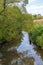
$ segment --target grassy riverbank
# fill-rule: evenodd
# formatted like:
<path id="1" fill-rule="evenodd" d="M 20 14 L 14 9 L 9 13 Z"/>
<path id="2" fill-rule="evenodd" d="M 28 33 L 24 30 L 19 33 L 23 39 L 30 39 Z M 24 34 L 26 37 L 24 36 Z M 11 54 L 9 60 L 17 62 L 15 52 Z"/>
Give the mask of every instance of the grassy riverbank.
<path id="1" fill-rule="evenodd" d="M 30 35 L 30 40 L 39 47 L 43 49 L 43 20 L 42 23 L 40 19 L 39 18 L 40 21 L 37 21 L 37 18 L 35 23 L 33 17 L 33 16 L 29 14 L 28 15 L 26 14 L 24 15 L 24 19 L 23 24 L 24 22 L 23 26 L 23 30 L 27 31 Z"/>
<path id="2" fill-rule="evenodd" d="M 36 16 L 38 15 L 32 16 L 32 15 L 27 13 L 23 14 L 21 12 L 18 7 L 14 6 L 13 7 L 11 6 L 7 6 L 5 10 L 3 10 L 3 1 L 4 0 L 0 1 L 0 45 L 2 45 L 7 42 L 12 42 L 12 40 L 15 40 L 16 41 L 21 39 L 21 34 L 22 36 L 21 32 L 22 30 L 27 31 L 30 35 L 30 39 L 33 43 L 38 45 L 39 47 L 43 48 L 43 22 L 40 22 L 37 20 L 38 22 L 33 22 L 34 18 L 35 19 L 39 19 L 43 16 L 37 17 L 40 15 Z M 11 0 L 11 1 L 12 1 L 13 0 Z M 40 20 L 40 21 L 41 21 L 42 20 Z M 35 21 L 36 21 L 36 20 L 35 20 Z"/>

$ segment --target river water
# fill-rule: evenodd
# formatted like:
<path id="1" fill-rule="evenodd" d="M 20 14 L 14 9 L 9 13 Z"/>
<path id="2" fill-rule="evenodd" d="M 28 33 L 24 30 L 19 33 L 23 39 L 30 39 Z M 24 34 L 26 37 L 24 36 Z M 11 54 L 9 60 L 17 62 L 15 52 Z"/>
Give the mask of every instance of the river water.
<path id="1" fill-rule="evenodd" d="M 36 46 L 31 43 L 31 45 L 29 41 L 29 36 L 27 32 L 22 31 L 22 35 L 23 33 L 22 38 L 20 44 L 19 44 L 16 46 L 14 46 L 14 45 L 7 48 L 7 50 L 2 53 L 0 53 L 0 65 L 43 65 L 43 51 L 38 49 Z"/>

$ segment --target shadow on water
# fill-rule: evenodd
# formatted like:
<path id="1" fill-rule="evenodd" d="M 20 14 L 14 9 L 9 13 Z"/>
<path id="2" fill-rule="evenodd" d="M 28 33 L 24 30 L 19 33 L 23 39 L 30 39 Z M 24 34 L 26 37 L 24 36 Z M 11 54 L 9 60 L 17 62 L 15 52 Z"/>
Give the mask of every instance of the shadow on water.
<path id="1" fill-rule="evenodd" d="M 21 43 L 20 43 L 18 47 L 18 45 L 16 46 L 13 45 L 15 44 L 8 46 L 6 51 L 3 51 L 3 53 L 0 53 L 0 65 L 43 65 L 43 51 L 41 50 L 40 50 L 32 44 L 30 44 L 29 40 L 29 36 L 27 32 L 22 31 L 23 37 L 22 35 Z M 4 48 L 4 50 L 5 50 L 5 49 Z"/>

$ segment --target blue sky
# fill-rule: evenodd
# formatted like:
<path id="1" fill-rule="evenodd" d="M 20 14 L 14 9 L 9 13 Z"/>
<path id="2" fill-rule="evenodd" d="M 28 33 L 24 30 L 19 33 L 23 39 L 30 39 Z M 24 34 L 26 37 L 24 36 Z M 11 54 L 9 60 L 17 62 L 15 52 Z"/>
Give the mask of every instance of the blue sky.
<path id="1" fill-rule="evenodd" d="M 26 8 L 28 13 L 35 14 L 39 14 L 43 15 L 43 0 L 29 0 L 29 4 L 27 4 Z"/>

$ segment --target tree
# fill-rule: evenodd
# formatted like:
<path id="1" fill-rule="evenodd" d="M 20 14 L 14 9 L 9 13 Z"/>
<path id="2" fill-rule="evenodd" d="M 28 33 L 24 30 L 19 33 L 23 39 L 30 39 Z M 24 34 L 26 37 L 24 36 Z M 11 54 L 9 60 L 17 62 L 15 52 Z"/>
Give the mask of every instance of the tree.
<path id="1" fill-rule="evenodd" d="M 26 5 L 27 3 L 28 5 L 28 0 L 7 0 L 8 2 L 8 4 L 16 2 L 14 3 L 22 3 L 20 9 L 23 13 L 26 13 L 27 12 L 25 7 Z M 14 4 L 14 6 L 15 6 L 15 5 Z"/>
<path id="2" fill-rule="evenodd" d="M 4 0 L 4 11 L 6 7 L 6 0 Z"/>

